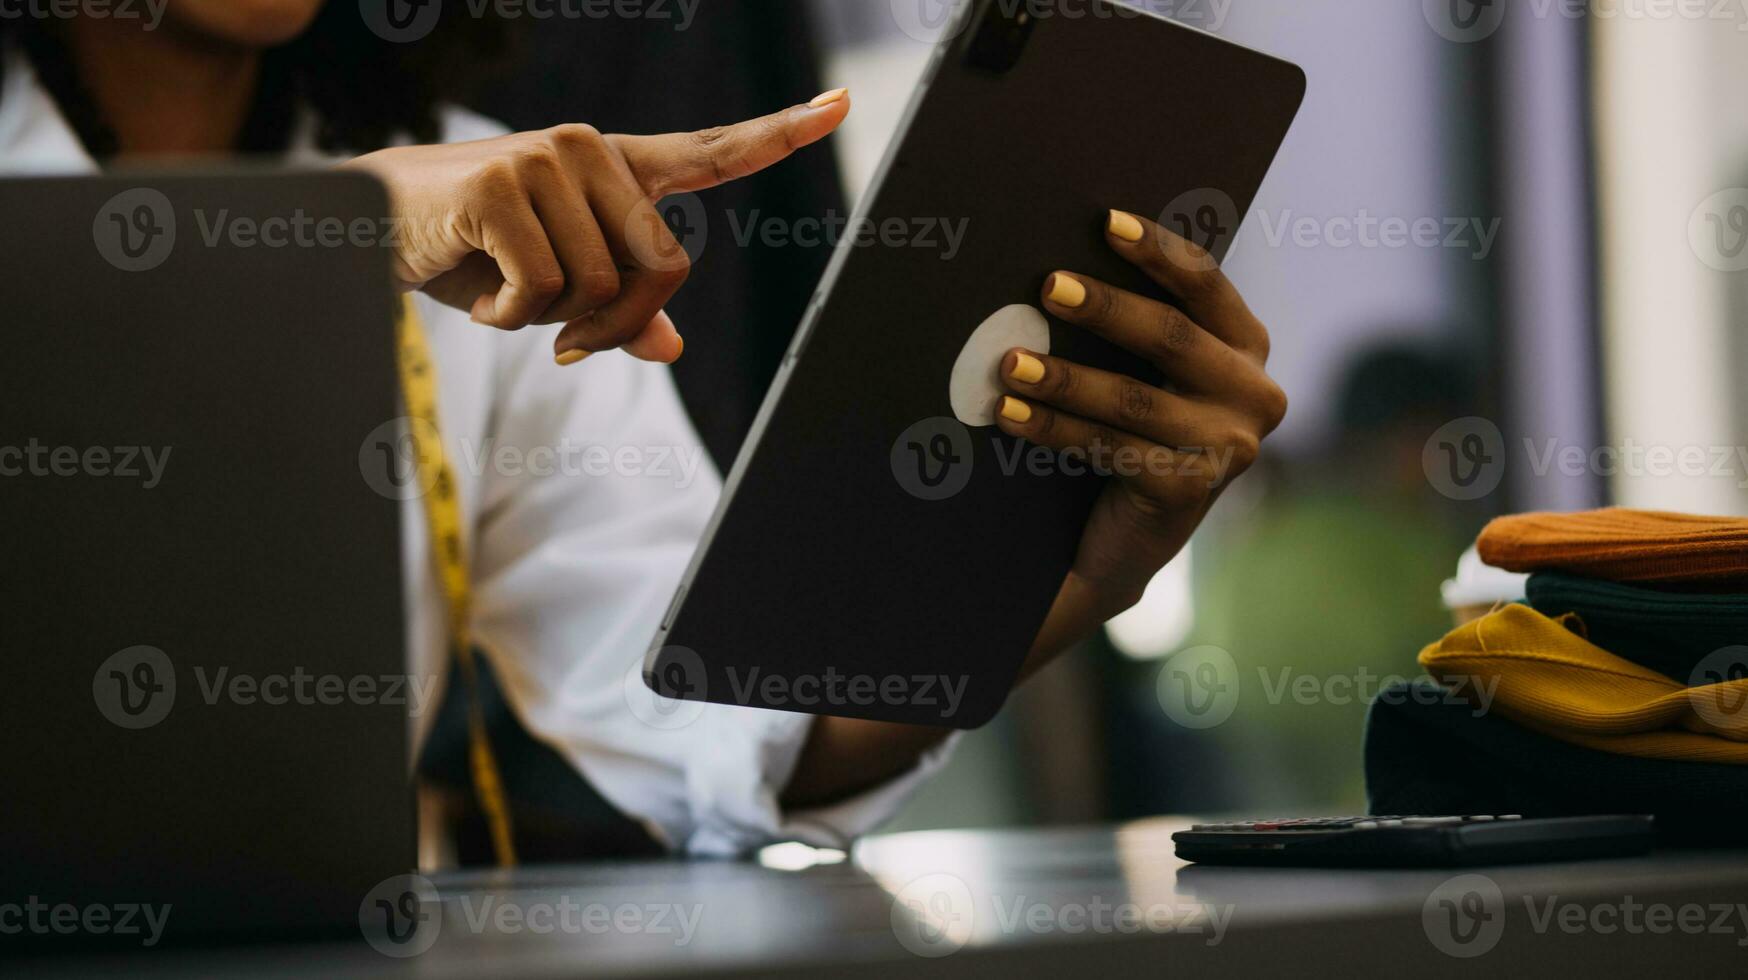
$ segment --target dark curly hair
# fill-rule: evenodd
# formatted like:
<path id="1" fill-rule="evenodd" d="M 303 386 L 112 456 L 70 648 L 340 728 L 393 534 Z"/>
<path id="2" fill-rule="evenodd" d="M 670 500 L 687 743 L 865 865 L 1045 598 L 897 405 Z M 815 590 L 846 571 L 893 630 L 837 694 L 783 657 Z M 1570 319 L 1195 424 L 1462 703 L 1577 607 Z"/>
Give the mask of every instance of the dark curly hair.
<path id="1" fill-rule="evenodd" d="M 435 28 L 418 43 L 393 43 L 372 32 L 351 0 L 328 0 L 301 36 L 264 54 L 256 103 L 235 148 L 245 154 L 272 154 L 284 151 L 299 107 L 308 107 L 319 121 L 317 143 L 326 152 L 360 154 L 384 147 L 400 135 L 421 143 L 440 139 L 438 109 L 442 103 L 465 97 L 469 82 L 507 56 L 512 45 L 508 23 L 495 17 L 471 17 L 465 5 L 448 4 Z M 0 20 L 0 51 L 16 40 L 90 153 L 103 162 L 120 152 L 116 137 L 83 85 L 61 37 L 63 25 L 43 20 Z"/>

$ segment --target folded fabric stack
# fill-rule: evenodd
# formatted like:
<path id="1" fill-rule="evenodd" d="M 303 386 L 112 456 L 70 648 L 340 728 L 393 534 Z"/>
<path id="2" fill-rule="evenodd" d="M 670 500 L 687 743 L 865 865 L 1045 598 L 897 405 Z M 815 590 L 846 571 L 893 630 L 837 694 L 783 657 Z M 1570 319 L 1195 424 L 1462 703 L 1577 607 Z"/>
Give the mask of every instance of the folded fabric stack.
<path id="1" fill-rule="evenodd" d="M 1507 606 L 1458 629 L 1421 653 L 1421 664 L 1433 679 L 1386 689 L 1373 706 L 1366 736 L 1366 775 L 1373 813 L 1518 813 L 1535 816 L 1652 812 L 1669 842 L 1699 844 L 1748 841 L 1748 521 L 1620 510 L 1567 515 L 1535 514 L 1495 520 L 1477 542 L 1481 557 L 1491 566 L 1529 574 L 1526 603 Z"/>

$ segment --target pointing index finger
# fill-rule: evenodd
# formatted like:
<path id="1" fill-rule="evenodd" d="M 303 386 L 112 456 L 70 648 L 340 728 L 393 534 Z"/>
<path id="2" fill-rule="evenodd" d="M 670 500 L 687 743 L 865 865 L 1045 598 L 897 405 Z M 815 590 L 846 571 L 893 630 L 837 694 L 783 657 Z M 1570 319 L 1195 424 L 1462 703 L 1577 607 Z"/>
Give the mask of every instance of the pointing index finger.
<path id="1" fill-rule="evenodd" d="M 784 160 L 794 152 L 821 139 L 836 129 L 850 111 L 848 89 L 837 89 L 824 93 L 807 103 L 766 116 L 731 125 L 693 132 L 646 136 L 620 136 L 613 138 L 638 181 L 654 201 L 671 194 L 699 191 L 751 175 Z"/>

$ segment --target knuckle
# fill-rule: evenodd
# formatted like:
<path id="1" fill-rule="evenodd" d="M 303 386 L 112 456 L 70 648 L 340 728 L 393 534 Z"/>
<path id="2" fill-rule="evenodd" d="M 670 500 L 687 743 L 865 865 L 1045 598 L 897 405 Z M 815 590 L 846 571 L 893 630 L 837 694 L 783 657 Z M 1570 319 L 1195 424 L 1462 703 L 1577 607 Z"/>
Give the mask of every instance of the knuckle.
<path id="1" fill-rule="evenodd" d="M 1219 262 L 1207 248 L 1190 238 L 1182 238 L 1181 242 L 1186 255 L 1202 270 L 1204 275 L 1217 271 L 1219 267 Z"/>
<path id="2" fill-rule="evenodd" d="M 575 153 L 591 152 L 603 148 L 605 144 L 604 136 L 594 127 L 583 123 L 571 123 L 557 126 L 549 131 L 549 138 L 552 145 L 561 151 Z"/>
<path id="3" fill-rule="evenodd" d="M 1045 407 L 1035 406 L 1030 421 L 1022 424 L 1022 428 L 1029 429 L 1038 439 L 1048 439 L 1055 436 L 1059 428 L 1060 418 L 1059 414 Z"/>
<path id="4" fill-rule="evenodd" d="M 1118 395 L 1118 417 L 1125 423 L 1141 423 L 1149 421 L 1153 418 L 1155 408 L 1153 393 L 1148 387 L 1133 379 L 1126 379 L 1120 383 Z"/>
<path id="5" fill-rule="evenodd" d="M 1259 360 L 1265 364 L 1269 359 L 1272 352 L 1272 338 L 1265 328 L 1252 344 L 1253 351 Z"/>
<path id="6" fill-rule="evenodd" d="M 1108 466 L 1116 451 L 1122 444 L 1122 439 L 1114 430 L 1102 424 L 1094 423 L 1090 428 L 1086 449 L 1094 461 Z"/>
<path id="7" fill-rule="evenodd" d="M 1154 345 L 1158 354 L 1168 358 L 1179 356 L 1188 350 L 1194 344 L 1199 328 L 1180 310 L 1173 306 L 1161 304 L 1153 330 Z"/>
<path id="8" fill-rule="evenodd" d="M 691 262 L 682 250 L 678 250 L 672 262 L 666 264 L 661 268 L 649 270 L 648 277 L 656 285 L 671 292 L 676 291 L 688 281 L 691 271 Z"/>
<path id="9" fill-rule="evenodd" d="M 1248 428 L 1240 427 L 1229 436 L 1227 444 L 1231 448 L 1233 469 L 1240 471 L 1247 470 L 1261 457 L 1261 437 Z"/>
<path id="10" fill-rule="evenodd" d="M 1163 490 L 1162 499 L 1168 508 L 1178 511 L 1197 511 L 1204 505 L 1212 492 L 1212 487 L 1206 479 L 1198 475 L 1184 475 L 1171 478 Z"/>
<path id="11" fill-rule="evenodd" d="M 520 184 L 515 168 L 509 160 L 503 157 L 495 157 L 480 164 L 471 178 L 476 189 L 481 193 L 495 195 L 517 188 Z"/>
<path id="12" fill-rule="evenodd" d="M 1272 432 L 1284 422 L 1289 410 L 1289 399 L 1286 392 L 1277 384 L 1270 380 L 1263 396 L 1263 417 L 1268 431 Z"/>
<path id="13" fill-rule="evenodd" d="M 670 160 L 655 163 L 643 162 L 632 178 L 633 185 L 644 199 L 652 203 L 658 202 L 668 194 L 664 189 L 675 185 L 684 175 L 685 169 L 679 162 Z"/>
<path id="14" fill-rule="evenodd" d="M 1127 497 L 1134 510 L 1146 521 L 1158 523 L 1172 509 L 1166 498 L 1168 492 L 1167 481 L 1154 479 L 1141 481 L 1125 482 Z"/>
<path id="15" fill-rule="evenodd" d="M 1149 265 L 1172 274 L 1173 278 L 1192 279 L 1195 274 L 1218 270 L 1220 264 L 1217 258 L 1206 248 L 1192 239 L 1168 228 L 1162 228 L 1158 241 L 1158 248 L 1150 251 L 1146 258 Z"/>
<path id="16" fill-rule="evenodd" d="M 681 244 L 671 240 L 656 242 L 648 252 L 639 256 L 643 267 L 656 282 L 677 287 L 685 282 L 690 273 L 692 260 Z"/>
<path id="17" fill-rule="evenodd" d="M 718 182 L 728 182 L 734 175 L 724 168 L 721 155 L 731 139 L 732 131 L 729 127 L 717 126 L 694 132 L 691 137 L 698 151 L 709 161 Z"/>
<path id="18" fill-rule="evenodd" d="M 592 268 L 581 276 L 577 286 L 577 291 L 581 298 L 593 308 L 604 306 L 618 296 L 621 288 L 621 282 L 616 270 L 609 268 Z"/>
<path id="19" fill-rule="evenodd" d="M 1186 467 L 1178 471 L 1160 476 L 1154 483 L 1152 488 L 1155 496 L 1166 508 L 1173 510 L 1192 510 L 1197 508 L 1214 492 L 1209 478 L 1202 470 Z"/>
<path id="20" fill-rule="evenodd" d="M 1135 510 L 1145 520 L 1156 523 L 1163 523 L 1182 511 L 1195 509 L 1199 502 L 1194 499 L 1194 480 L 1176 476 L 1163 476 L 1125 485 L 1130 486 L 1129 499 Z"/>
<path id="21" fill-rule="evenodd" d="M 781 145 L 786 152 L 792 152 L 797 148 L 794 141 L 794 134 L 785 117 L 780 115 L 763 118 L 757 125 L 756 132 L 758 141 L 763 144 Z"/>
<path id="22" fill-rule="evenodd" d="M 1192 244 L 1191 248 L 1200 253 L 1195 259 L 1196 267 L 1185 274 L 1183 278 L 1182 292 L 1185 299 L 1203 301 L 1214 299 L 1224 291 L 1226 280 L 1224 274 L 1213 262 L 1212 258 L 1207 252 Z"/>
<path id="23" fill-rule="evenodd" d="M 1108 325 L 1113 323 L 1120 313 L 1117 294 L 1115 290 L 1102 284 L 1086 283 L 1093 300 L 1088 311 L 1094 322 Z"/>
<path id="24" fill-rule="evenodd" d="M 1046 373 L 1047 389 L 1050 395 L 1059 400 L 1069 399 L 1078 391 L 1081 381 L 1080 371 L 1074 364 L 1064 361 L 1052 366 Z"/>
<path id="25" fill-rule="evenodd" d="M 536 275 L 523 285 L 522 289 L 527 293 L 535 298 L 549 302 L 555 299 L 563 293 L 566 283 L 565 277 L 560 272 L 543 272 Z"/>
<path id="26" fill-rule="evenodd" d="M 514 165 L 517 171 L 526 176 L 543 178 L 562 173 L 562 167 L 557 150 L 549 143 L 543 141 L 528 144 L 520 148 L 514 157 Z"/>
<path id="27" fill-rule="evenodd" d="M 727 126 L 714 126 L 693 132 L 691 138 L 700 149 L 712 150 L 722 145 L 730 137 L 731 131 Z"/>

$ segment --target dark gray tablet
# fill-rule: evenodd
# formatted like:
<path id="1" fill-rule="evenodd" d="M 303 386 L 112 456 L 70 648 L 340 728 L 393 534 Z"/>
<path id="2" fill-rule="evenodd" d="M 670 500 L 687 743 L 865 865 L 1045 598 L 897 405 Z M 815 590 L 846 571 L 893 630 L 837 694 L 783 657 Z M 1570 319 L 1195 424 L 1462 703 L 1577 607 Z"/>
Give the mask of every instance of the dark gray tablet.
<path id="1" fill-rule="evenodd" d="M 965 426 L 954 417 L 949 376 L 973 332 L 998 310 L 1036 301 L 1044 276 L 1062 267 L 1156 296 L 1159 290 L 1107 247 L 1102 228 L 1107 208 L 1156 216 L 1223 257 L 1299 108 L 1306 84 L 1300 68 L 1198 31 L 1104 0 L 1048 6 L 1006 0 L 972 4 L 942 41 L 872 188 L 836 253 L 728 483 L 723 501 L 645 661 L 645 681 L 665 697 L 958 728 L 980 727 L 998 711 L 1069 567 L 1102 478 L 1025 465 L 1022 446 L 993 427 Z M 1051 353 L 1148 379 L 1157 372 L 1080 329 L 1050 321 Z M 926 226 L 955 229 L 957 249 L 921 232 Z"/>

